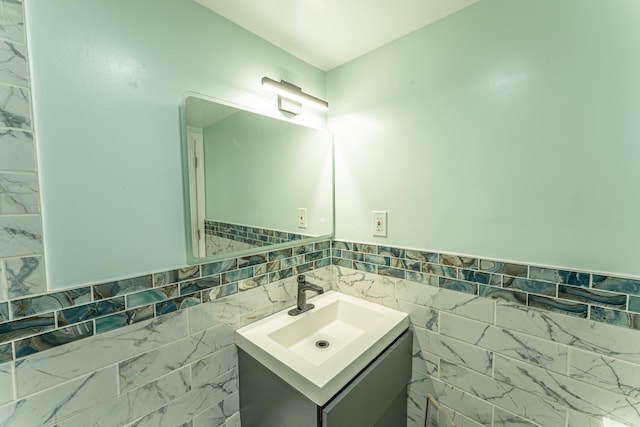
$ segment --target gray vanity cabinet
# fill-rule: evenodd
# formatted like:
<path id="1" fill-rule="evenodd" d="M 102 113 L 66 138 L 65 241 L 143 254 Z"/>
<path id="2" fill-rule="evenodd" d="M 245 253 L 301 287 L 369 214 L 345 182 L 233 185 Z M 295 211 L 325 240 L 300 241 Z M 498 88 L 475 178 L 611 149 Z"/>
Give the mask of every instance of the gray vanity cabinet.
<path id="1" fill-rule="evenodd" d="M 323 406 L 318 406 L 241 349 L 238 349 L 239 355 L 240 407 L 242 427 L 397 427 L 406 426 L 407 386 L 411 373 L 411 358 L 412 336 L 408 329 L 339 392 Z"/>

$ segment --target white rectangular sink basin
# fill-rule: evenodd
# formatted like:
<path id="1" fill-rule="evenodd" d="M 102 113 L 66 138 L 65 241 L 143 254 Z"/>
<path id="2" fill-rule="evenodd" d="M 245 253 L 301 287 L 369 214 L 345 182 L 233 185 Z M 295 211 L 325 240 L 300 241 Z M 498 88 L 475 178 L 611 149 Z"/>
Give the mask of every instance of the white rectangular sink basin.
<path id="1" fill-rule="evenodd" d="M 290 316 L 287 309 L 244 327 L 236 331 L 236 344 L 242 349 L 319 406 L 326 403 L 390 344 L 408 328 L 409 323 L 408 314 L 334 291 L 330 291 L 311 299 L 316 308 L 296 316 Z"/>

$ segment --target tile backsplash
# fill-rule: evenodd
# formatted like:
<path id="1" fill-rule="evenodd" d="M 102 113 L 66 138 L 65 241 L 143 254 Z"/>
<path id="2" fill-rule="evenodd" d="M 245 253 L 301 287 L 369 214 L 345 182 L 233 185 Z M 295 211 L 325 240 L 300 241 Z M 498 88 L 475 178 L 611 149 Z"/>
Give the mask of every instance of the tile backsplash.
<path id="1" fill-rule="evenodd" d="M 238 242 L 246 243 L 256 247 L 260 247 L 268 245 L 284 243 L 302 239 L 302 238 L 309 237 L 302 234 L 288 232 L 265 228 L 248 226 L 239 224 L 235 224 L 209 220 L 205 220 L 205 234 L 220 237 Z"/>

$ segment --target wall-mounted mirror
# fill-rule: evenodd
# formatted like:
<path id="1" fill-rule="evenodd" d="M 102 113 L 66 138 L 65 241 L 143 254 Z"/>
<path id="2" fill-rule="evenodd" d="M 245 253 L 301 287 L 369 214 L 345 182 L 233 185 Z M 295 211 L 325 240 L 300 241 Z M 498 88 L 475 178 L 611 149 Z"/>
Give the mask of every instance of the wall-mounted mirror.
<path id="1" fill-rule="evenodd" d="M 181 108 L 183 128 L 182 142 L 187 222 L 187 236 L 190 262 L 195 263 L 265 251 L 272 247 L 277 249 L 331 237 L 333 232 L 333 147 L 332 136 L 328 131 L 307 127 L 285 120 L 266 116 L 199 95 L 189 95 L 184 98 Z"/>

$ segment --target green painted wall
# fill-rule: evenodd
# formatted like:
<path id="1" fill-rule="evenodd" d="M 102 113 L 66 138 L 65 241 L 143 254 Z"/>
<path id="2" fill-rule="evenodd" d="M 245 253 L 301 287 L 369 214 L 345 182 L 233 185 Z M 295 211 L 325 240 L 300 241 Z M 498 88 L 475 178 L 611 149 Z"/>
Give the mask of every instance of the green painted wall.
<path id="1" fill-rule="evenodd" d="M 262 76 L 288 80 L 320 95 L 325 93 L 323 72 L 297 59 L 190 0 L 78 0 L 37 1 L 27 0 L 25 4 L 32 77 L 35 132 L 37 138 L 49 288 L 59 288 L 185 266 L 186 260 L 182 185 L 181 180 L 179 104 L 185 92 L 190 91 L 248 106 L 268 114 L 277 114 L 275 96 L 259 87 Z M 297 120 L 315 125 L 324 124 L 324 116 L 305 114 Z"/>
<path id="2" fill-rule="evenodd" d="M 637 247 L 640 237 L 637 214 L 640 209 L 640 122 L 638 116 L 640 109 L 640 3 L 633 0 L 609 2 L 590 0 L 538 1 L 482 0 L 473 6 L 329 72 L 327 82 L 328 97 L 331 103 L 330 127 L 336 134 L 336 238 L 378 243 L 640 276 Z M 389 229 L 387 239 L 371 237 L 370 219 L 372 210 L 387 210 Z"/>

